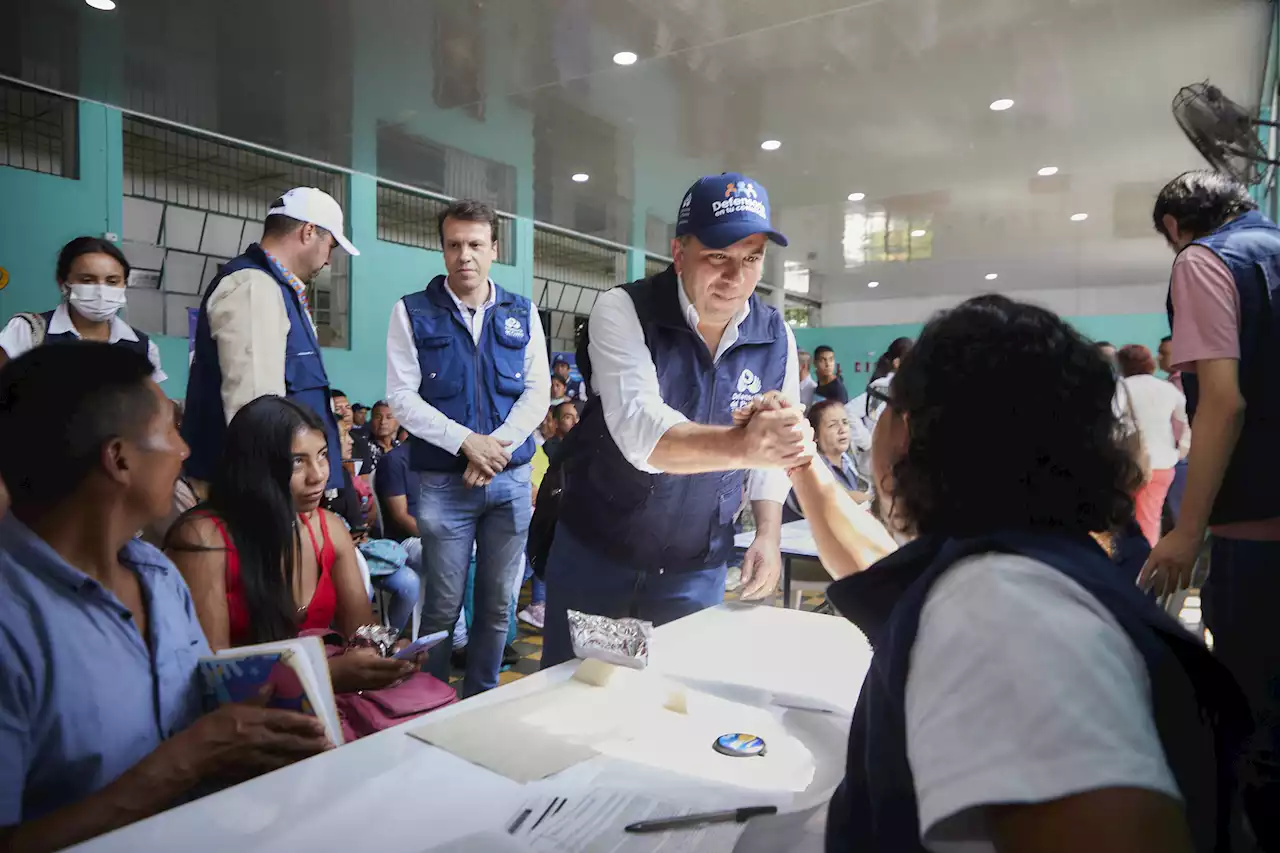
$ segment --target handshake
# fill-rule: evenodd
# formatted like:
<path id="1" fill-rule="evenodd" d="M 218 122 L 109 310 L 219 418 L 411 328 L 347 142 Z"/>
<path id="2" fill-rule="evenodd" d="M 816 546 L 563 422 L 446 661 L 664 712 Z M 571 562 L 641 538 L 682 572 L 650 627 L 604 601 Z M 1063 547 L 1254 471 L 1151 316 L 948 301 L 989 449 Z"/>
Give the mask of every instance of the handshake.
<path id="1" fill-rule="evenodd" d="M 774 391 L 758 397 L 745 407 L 733 412 L 734 428 L 741 429 L 744 455 L 743 468 L 783 468 L 789 471 L 806 466 L 816 455 L 813 430 L 800 408 L 793 405 L 779 392 Z"/>

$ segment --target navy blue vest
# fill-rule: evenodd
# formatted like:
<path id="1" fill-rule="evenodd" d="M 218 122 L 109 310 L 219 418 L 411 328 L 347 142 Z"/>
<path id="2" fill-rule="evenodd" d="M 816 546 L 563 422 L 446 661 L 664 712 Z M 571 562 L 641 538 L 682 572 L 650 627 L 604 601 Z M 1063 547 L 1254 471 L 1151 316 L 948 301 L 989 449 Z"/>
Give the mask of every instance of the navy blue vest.
<path id="1" fill-rule="evenodd" d="M 530 301 L 493 284 L 495 305 L 486 313 L 478 347 L 454 300 L 445 289 L 445 276 L 436 276 L 424 290 L 402 298 L 414 335 L 422 378 L 419 393 L 422 399 L 450 418 L 477 433 L 488 435 L 501 426 L 525 388 L 524 363 L 526 345 L 529 341 Z M 463 472 L 468 460 L 411 435 L 410 464 L 412 471 Z M 513 448 L 509 468 L 529 463 L 537 447 L 531 435 L 518 447 Z"/>
<path id="2" fill-rule="evenodd" d="M 241 270 L 252 269 L 265 273 L 279 285 L 290 326 L 285 345 L 285 388 L 287 397 L 312 409 L 326 425 L 330 463 L 329 489 L 342 488 L 343 482 L 338 428 L 329 397 L 329 384 L 314 329 L 303 312 L 297 295 L 289 284 L 279 276 L 259 245 L 254 243 L 240 256 L 224 264 L 205 291 L 197 321 L 193 358 L 189 373 L 182 433 L 191 450 L 185 467 L 190 477 L 207 481 L 213 479 L 222 458 L 227 422 L 221 391 L 223 377 L 216 344 L 212 336 L 207 311 L 207 302 L 224 278 Z"/>
<path id="3" fill-rule="evenodd" d="M 133 341 L 122 339 L 114 342 L 114 345 L 123 347 L 141 355 L 145 358 L 149 358 L 149 337 L 141 330 L 133 329 L 138 341 Z M 78 341 L 82 339 L 71 332 L 49 333 L 47 330 L 57 309 L 44 312 L 40 315 L 44 321 L 46 329 L 44 343 L 55 342 Z"/>
<path id="4" fill-rule="evenodd" d="M 927 593 L 940 576 L 959 560 L 972 555 L 994 552 L 1020 554 L 1048 565 L 1080 584 L 1113 615 L 1143 657 L 1149 675 L 1156 728 L 1169 766 L 1185 801 L 1186 813 L 1196 851 L 1227 851 L 1229 833 L 1238 817 L 1234 764 L 1251 723 L 1245 700 L 1230 676 L 1205 647 L 1140 591 L 1090 538 L 1043 533 L 1009 532 L 962 540 L 928 537 L 912 542 L 867 570 L 835 582 L 827 589 L 830 602 L 863 630 L 875 651 L 855 709 L 849 744 L 846 776 L 829 806 L 826 850 L 832 853 L 923 853 L 914 783 L 907 756 L 905 698 L 910 656 Z"/>
<path id="5" fill-rule="evenodd" d="M 1250 211 L 1193 243 L 1210 249 L 1227 265 L 1233 276 L 1239 296 L 1240 318 L 1239 386 L 1246 403 L 1243 426 L 1209 518 L 1212 524 L 1267 519 L 1280 516 L 1280 315 L 1280 229 L 1257 211 Z M 1198 403 L 1198 382 L 1194 373 L 1183 373 L 1188 415 L 1193 417 Z M 1171 293 L 1166 305 L 1171 326 L 1175 317 Z"/>
<path id="6" fill-rule="evenodd" d="M 592 396 L 562 450 L 565 480 L 558 523 L 566 525 L 578 539 L 611 558 L 642 571 L 691 571 L 725 564 L 733 549 L 733 517 L 743 501 L 744 470 L 688 475 L 650 474 L 637 470 L 622 454 L 607 429 L 599 397 Z M 755 395 L 781 388 L 786 375 L 787 337 L 781 313 L 751 296 L 749 314 L 739 327 L 737 340 L 714 365 L 706 344 L 689 326 L 681 310 L 677 288 L 681 287 L 672 267 L 658 275 L 622 286 L 633 301 L 656 371 L 663 401 L 693 422 L 711 425 L 731 425 L 733 411 L 749 403 Z M 584 365 L 585 347 L 579 347 L 579 365 Z M 583 369 L 584 376 L 591 376 L 589 361 Z"/>

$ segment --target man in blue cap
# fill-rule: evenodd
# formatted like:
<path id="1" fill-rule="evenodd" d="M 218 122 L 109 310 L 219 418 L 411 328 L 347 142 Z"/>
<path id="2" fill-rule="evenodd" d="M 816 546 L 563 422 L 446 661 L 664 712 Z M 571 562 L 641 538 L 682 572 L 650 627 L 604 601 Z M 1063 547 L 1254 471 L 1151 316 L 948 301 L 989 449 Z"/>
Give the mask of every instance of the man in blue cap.
<path id="1" fill-rule="evenodd" d="M 742 174 L 728 173 L 700 178 L 683 197 L 672 247 L 674 263 L 659 274 L 601 294 L 589 319 L 589 341 L 577 358 L 592 395 L 558 457 L 564 475 L 559 518 L 546 564 L 547 602 L 542 666 L 551 666 L 573 657 L 565 612 L 570 609 L 612 617 L 639 617 L 660 625 L 723 601 L 727 561 L 733 551 L 733 521 L 745 497 L 751 498 L 758 531 L 741 569 L 743 598 L 758 598 L 773 593 L 780 570 L 781 508 L 790 488 L 785 472 L 812 453 L 811 432 L 800 414 L 796 344 L 780 312 L 754 297 L 769 239 L 785 247 L 787 240 L 771 226 L 766 188 Z M 734 414 L 764 393 L 780 391 L 793 406 L 758 414 L 745 425 L 735 425 Z"/>

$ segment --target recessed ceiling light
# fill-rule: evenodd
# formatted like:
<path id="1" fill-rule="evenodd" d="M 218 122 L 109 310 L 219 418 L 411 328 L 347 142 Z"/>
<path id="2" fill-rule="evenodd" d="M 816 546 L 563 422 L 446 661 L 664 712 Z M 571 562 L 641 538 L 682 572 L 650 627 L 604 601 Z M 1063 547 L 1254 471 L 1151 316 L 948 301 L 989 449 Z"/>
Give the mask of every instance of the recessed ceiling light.
<path id="1" fill-rule="evenodd" d="M 1010 109 L 1014 104 L 1014 100 L 1005 98 L 993 101 L 989 106 L 990 109 L 994 111 L 1004 111 Z"/>
<path id="2" fill-rule="evenodd" d="M 764 150 L 769 151 L 773 151 L 779 149 L 782 143 L 778 140 L 766 140 L 762 142 L 760 147 Z"/>
<path id="3" fill-rule="evenodd" d="M 1085 213 L 1076 213 L 1070 216 L 1071 221 L 1077 222 L 1084 221 L 1088 219 L 1089 214 Z"/>
<path id="4" fill-rule="evenodd" d="M 625 66 L 633 65 L 638 58 L 636 53 L 628 51 L 617 52 L 613 57 L 613 62 L 618 65 Z"/>
<path id="5" fill-rule="evenodd" d="M 1046 166 L 1039 169 L 1037 173 L 1040 176 L 1048 177 L 1057 174 L 1059 170 L 1057 166 Z"/>
<path id="6" fill-rule="evenodd" d="M 572 175 L 572 179 L 574 182 L 583 183 L 589 181 L 589 175 L 585 173 L 576 173 Z"/>
<path id="7" fill-rule="evenodd" d="M 995 280 L 999 277 L 997 273 L 988 273 L 985 277 L 986 280 L 991 281 Z"/>
<path id="8" fill-rule="evenodd" d="M 880 283 L 877 281 L 871 281 L 866 285 L 870 288 L 874 288 L 878 287 Z"/>
<path id="9" fill-rule="evenodd" d="M 926 235 L 927 231 L 923 229 L 917 229 L 910 232 L 910 237 L 922 237 Z"/>
<path id="10" fill-rule="evenodd" d="M 85 0 L 86 4 L 92 8 L 104 11 L 110 11 L 115 9 L 117 4 L 116 4 L 115 0 Z"/>
<path id="11" fill-rule="evenodd" d="M 860 201 L 865 199 L 865 193 L 859 192 L 855 192 L 848 195 L 847 197 L 849 201 Z"/>

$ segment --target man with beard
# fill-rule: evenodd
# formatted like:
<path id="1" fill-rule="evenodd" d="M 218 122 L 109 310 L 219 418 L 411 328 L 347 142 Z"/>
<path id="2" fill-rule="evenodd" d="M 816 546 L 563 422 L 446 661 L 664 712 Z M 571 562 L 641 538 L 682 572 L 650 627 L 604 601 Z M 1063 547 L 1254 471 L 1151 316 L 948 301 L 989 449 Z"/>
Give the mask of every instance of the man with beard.
<path id="1" fill-rule="evenodd" d="M 226 426 L 241 406 L 265 394 L 286 396 L 311 408 L 325 423 L 331 460 L 341 460 L 337 423 L 331 407 L 329 385 L 305 288 L 329 263 L 333 250 L 339 247 L 353 256 L 360 254 L 343 234 L 344 213 L 333 197 L 314 187 L 295 188 L 274 202 L 268 212 L 261 240 L 221 267 L 205 291 L 198 318 L 188 384 L 183 436 L 191 449 L 186 471 L 193 481 L 209 481 L 221 455 Z M 330 467 L 330 490 L 342 487 L 341 465 Z"/>

